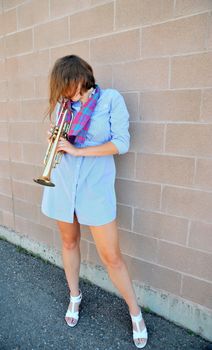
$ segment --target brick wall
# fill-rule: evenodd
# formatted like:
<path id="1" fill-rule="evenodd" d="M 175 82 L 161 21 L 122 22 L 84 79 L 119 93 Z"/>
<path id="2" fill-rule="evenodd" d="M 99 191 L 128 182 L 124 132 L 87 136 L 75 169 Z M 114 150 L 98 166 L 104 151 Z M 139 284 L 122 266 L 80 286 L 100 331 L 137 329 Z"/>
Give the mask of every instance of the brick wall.
<path id="1" fill-rule="evenodd" d="M 98 83 L 103 87 L 113 87 L 119 90 L 125 98 L 130 114 L 131 147 L 127 154 L 115 157 L 117 168 L 116 186 L 118 203 L 118 220 L 121 247 L 133 279 L 184 298 L 207 308 L 212 308 L 212 123 L 212 0 L 149 0 L 116 0 L 112 1 L 92 0 L 0 0 L 0 139 L 0 223 L 40 242 L 59 248 L 60 242 L 55 223 L 40 213 L 42 187 L 32 182 L 32 178 L 41 175 L 43 170 L 42 162 L 47 147 L 46 138 L 47 121 L 43 122 L 43 114 L 47 105 L 48 72 L 57 57 L 72 53 L 78 54 L 92 64 Z M 81 245 L 83 259 L 93 263 L 101 263 L 90 233 L 84 226 Z"/>

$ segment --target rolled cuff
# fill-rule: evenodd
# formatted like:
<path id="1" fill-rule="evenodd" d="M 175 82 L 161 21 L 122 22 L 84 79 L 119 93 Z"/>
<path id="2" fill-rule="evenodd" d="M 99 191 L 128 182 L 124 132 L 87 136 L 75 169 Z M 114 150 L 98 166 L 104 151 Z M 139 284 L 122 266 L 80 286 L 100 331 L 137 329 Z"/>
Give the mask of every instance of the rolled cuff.
<path id="1" fill-rule="evenodd" d="M 118 150 L 118 154 L 123 154 L 128 152 L 129 148 L 129 141 L 121 141 L 123 140 L 113 138 L 113 139 L 110 140 L 110 142 L 111 142 L 115 145 Z"/>

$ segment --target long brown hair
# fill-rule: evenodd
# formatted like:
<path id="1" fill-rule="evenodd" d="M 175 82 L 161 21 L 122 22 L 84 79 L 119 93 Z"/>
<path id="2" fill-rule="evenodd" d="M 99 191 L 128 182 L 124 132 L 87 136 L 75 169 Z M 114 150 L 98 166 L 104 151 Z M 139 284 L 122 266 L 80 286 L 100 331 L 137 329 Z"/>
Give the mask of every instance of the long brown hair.
<path id="1" fill-rule="evenodd" d="M 82 94 L 86 91 L 95 86 L 95 80 L 92 67 L 83 59 L 76 55 L 67 55 L 56 60 L 54 65 L 50 74 L 49 89 L 49 106 L 46 115 L 49 115 L 50 120 L 53 112 L 57 103 L 61 98 L 68 90 L 69 96 L 74 97 L 80 82 L 81 87 L 80 94 Z"/>

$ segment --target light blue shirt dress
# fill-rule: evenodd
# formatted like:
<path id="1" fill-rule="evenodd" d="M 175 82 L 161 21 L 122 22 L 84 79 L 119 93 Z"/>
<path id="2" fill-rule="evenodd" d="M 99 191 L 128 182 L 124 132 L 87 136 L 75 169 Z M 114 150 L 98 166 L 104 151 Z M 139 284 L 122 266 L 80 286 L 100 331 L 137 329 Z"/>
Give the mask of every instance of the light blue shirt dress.
<path id="1" fill-rule="evenodd" d="M 74 223 L 74 210 L 80 224 L 95 226 L 103 225 L 112 221 L 116 218 L 116 200 L 115 185 L 116 169 L 113 155 L 97 156 L 74 156 L 64 152 L 60 163 L 51 171 L 51 180 L 55 185 L 55 187 L 50 187 L 44 186 L 41 208 L 42 213 L 49 217 L 60 221 Z M 100 96 L 93 114 L 84 144 L 75 143 L 74 146 L 79 147 L 95 146 L 111 141 L 117 147 L 119 154 L 123 154 L 128 151 L 130 142 L 129 125 L 129 114 L 123 96 L 115 89 L 100 89 Z M 73 102 L 73 112 L 75 116 L 81 106 L 81 101 Z M 58 119 L 58 111 L 56 114 L 56 122 Z"/>

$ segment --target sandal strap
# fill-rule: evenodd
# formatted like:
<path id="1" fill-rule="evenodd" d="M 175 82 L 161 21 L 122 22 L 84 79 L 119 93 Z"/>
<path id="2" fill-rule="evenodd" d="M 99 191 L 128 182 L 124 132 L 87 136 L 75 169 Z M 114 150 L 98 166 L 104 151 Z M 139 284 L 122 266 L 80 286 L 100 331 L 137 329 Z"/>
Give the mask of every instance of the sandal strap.
<path id="1" fill-rule="evenodd" d="M 139 331 L 133 330 L 133 338 L 135 339 L 139 338 L 143 338 L 147 339 L 148 336 L 146 326 L 143 330 L 138 332 Z"/>
<path id="2" fill-rule="evenodd" d="M 75 318 L 77 321 L 79 317 L 79 311 L 72 312 L 69 308 L 66 313 L 65 317 L 68 317 Z"/>
<path id="3" fill-rule="evenodd" d="M 80 294 L 77 296 L 72 296 L 70 293 L 70 301 L 72 302 L 76 302 L 81 301 L 82 297 L 82 293 L 80 290 Z"/>
<path id="4" fill-rule="evenodd" d="M 142 314 L 141 309 L 139 314 L 135 316 L 130 314 L 132 321 L 137 322 L 141 321 L 143 317 Z"/>

